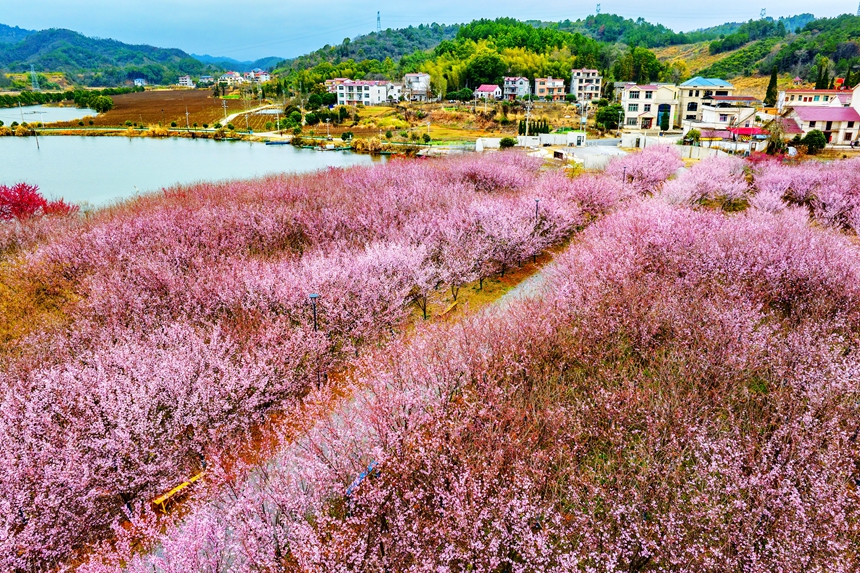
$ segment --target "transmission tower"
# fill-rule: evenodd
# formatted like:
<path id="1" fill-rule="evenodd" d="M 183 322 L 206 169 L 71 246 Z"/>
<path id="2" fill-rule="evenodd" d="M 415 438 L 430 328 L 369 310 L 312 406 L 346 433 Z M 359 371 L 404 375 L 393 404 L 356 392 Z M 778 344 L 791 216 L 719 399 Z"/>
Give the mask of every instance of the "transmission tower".
<path id="1" fill-rule="evenodd" d="M 377 34 L 381 33 L 381 16 L 379 10 L 377 13 Z"/>
<path id="2" fill-rule="evenodd" d="M 597 3 L 596 8 L 596 14 L 600 14 L 601 12 L 601 4 L 599 3 Z"/>
<path id="3" fill-rule="evenodd" d="M 766 17 L 766 8 L 762 8 L 760 14 L 760 19 L 765 19 Z"/>
<path id="4" fill-rule="evenodd" d="M 860 6 L 859 4 L 857 12 L 857 16 L 860 17 Z"/>
<path id="5" fill-rule="evenodd" d="M 38 78 L 34 68 L 34 65 L 31 65 L 31 77 L 32 87 L 33 91 L 38 92 L 40 91 L 40 87 L 38 82 Z"/>

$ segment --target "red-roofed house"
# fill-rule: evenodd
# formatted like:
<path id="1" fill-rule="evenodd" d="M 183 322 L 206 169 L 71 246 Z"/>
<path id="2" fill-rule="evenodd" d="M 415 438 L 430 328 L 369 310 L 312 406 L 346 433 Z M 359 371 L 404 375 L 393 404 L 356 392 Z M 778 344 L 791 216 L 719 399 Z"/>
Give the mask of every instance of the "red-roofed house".
<path id="1" fill-rule="evenodd" d="M 804 135 L 813 130 L 818 130 L 824 133 L 829 143 L 844 145 L 857 140 L 860 129 L 860 113 L 852 107 L 812 106 L 800 106 L 789 109 L 785 116 L 788 120 L 794 120 Z"/>
<path id="2" fill-rule="evenodd" d="M 804 89 L 791 89 L 778 92 L 777 107 L 781 113 L 788 107 L 813 106 L 822 106 L 827 105 L 841 94 L 851 93 L 844 90 Z"/>
<path id="3" fill-rule="evenodd" d="M 502 95 L 502 89 L 498 85 L 492 84 L 483 84 L 473 92 L 476 98 L 501 100 Z"/>

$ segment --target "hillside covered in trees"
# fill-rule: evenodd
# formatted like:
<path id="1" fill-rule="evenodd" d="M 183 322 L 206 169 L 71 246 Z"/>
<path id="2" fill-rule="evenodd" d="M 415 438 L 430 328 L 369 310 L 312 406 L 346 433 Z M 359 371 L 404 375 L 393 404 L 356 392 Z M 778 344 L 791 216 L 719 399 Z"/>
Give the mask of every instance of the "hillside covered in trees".
<path id="1" fill-rule="evenodd" d="M 135 78 L 143 78 L 152 83 L 164 83 L 175 82 L 178 76 L 185 74 L 200 74 L 213 67 L 203 63 L 181 50 L 158 48 L 146 45 L 129 45 L 115 40 L 90 38 L 73 31 L 64 29 L 50 29 L 24 34 L 23 39 L 14 43 L 0 43 L 0 69 L 15 72 L 29 71 L 31 64 L 41 71 L 64 72 L 78 83 L 85 85 L 118 85 Z M 12 37 L 28 31 L 3 26 L 0 30 L 4 37 Z"/>
<path id="2" fill-rule="evenodd" d="M 787 73 L 811 82 L 818 80 L 819 69 L 826 69 L 829 77 L 844 76 L 860 64 L 860 17 L 846 14 L 837 17 L 811 20 L 798 30 L 782 22 L 752 21 L 742 26 L 735 32 L 711 43 L 709 47 L 712 54 L 736 49 L 732 54 L 705 69 L 702 73 L 722 77 L 757 74 L 768 75 L 775 66 L 780 73 Z"/>

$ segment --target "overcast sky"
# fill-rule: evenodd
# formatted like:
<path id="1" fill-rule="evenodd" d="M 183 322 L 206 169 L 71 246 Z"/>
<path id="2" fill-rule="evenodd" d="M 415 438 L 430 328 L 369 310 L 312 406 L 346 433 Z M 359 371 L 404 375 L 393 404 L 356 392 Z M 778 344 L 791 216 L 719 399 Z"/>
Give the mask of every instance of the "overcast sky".
<path id="1" fill-rule="evenodd" d="M 128 43 L 144 43 L 162 47 L 176 47 L 191 53 L 216 55 L 251 60 L 267 56 L 293 57 L 325 45 L 339 43 L 346 37 L 352 37 L 375 30 L 377 9 L 381 12 L 383 28 L 396 28 L 425 23 L 459 23 L 478 18 L 508 16 L 520 19 L 573 20 L 595 13 L 596 3 L 573 0 L 426 0 L 378 0 L 371 2 L 356 0 L 331 0 L 324 2 L 299 0 L 5 0 L 0 0 L 0 23 L 29 29 L 68 28 L 90 36 L 116 39 Z M 676 0 L 611 0 L 601 2 L 602 11 L 663 24 L 677 31 L 686 31 L 730 21 L 744 21 L 758 17 L 763 7 L 772 18 L 810 12 L 820 17 L 857 12 L 857 0 L 761 0 L 754 2 L 681 3 Z"/>

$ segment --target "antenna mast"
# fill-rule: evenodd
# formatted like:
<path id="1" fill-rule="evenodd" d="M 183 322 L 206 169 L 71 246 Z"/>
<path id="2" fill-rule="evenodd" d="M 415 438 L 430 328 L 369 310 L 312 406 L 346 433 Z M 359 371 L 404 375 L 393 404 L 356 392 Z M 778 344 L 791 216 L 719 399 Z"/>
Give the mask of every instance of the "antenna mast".
<path id="1" fill-rule="evenodd" d="M 596 14 L 600 14 L 601 12 L 601 4 L 599 3 L 597 3 L 596 8 Z"/>
<path id="2" fill-rule="evenodd" d="M 760 19 L 765 19 L 766 17 L 766 8 L 762 8 L 760 14 Z"/>
<path id="3" fill-rule="evenodd" d="M 38 92 L 40 91 L 40 87 L 38 82 L 38 78 L 34 68 L 34 65 L 31 65 L 31 77 L 32 87 L 33 91 Z"/>
<path id="4" fill-rule="evenodd" d="M 377 34 L 381 33 L 381 16 L 379 10 L 377 13 Z"/>

